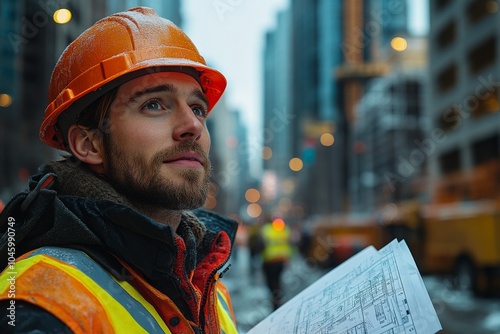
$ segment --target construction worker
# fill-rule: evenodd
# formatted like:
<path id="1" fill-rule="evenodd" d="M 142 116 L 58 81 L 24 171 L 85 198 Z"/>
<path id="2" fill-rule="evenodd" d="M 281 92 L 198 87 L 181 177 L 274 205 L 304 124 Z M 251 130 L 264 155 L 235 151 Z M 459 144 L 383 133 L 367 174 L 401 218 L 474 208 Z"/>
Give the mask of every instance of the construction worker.
<path id="1" fill-rule="evenodd" d="M 283 297 L 282 280 L 282 274 L 292 254 L 291 239 L 291 231 L 282 218 L 276 218 L 274 219 L 267 219 L 267 222 L 262 226 L 261 233 L 263 246 L 262 257 L 262 264 L 267 286 L 271 294 L 274 311 L 281 306 Z"/>
<path id="2" fill-rule="evenodd" d="M 214 213 L 198 209 L 203 205 L 208 191 L 210 164 L 208 157 L 210 140 L 205 120 L 227 86 L 224 76 L 208 66 L 191 41 L 179 28 L 149 8 L 137 7 L 102 19 L 84 32 L 65 49 L 55 67 L 49 84 L 48 103 L 40 130 L 40 139 L 49 146 L 69 152 L 63 160 L 46 163 L 30 181 L 29 190 L 13 197 L 0 216 L 0 259 L 4 269 L 0 278 L 0 332 L 75 333 L 236 333 L 236 326 L 229 296 L 220 278 L 228 260 L 238 223 Z"/>

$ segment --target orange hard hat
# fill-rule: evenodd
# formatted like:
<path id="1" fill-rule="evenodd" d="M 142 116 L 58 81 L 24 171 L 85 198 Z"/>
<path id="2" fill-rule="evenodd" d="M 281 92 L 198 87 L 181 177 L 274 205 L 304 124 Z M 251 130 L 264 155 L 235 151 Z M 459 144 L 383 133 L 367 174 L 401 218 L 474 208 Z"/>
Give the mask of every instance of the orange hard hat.
<path id="1" fill-rule="evenodd" d="M 142 75 L 165 71 L 196 72 L 196 77 L 208 99 L 210 111 L 220 98 L 226 86 L 226 79 L 221 73 L 207 66 L 205 61 L 193 43 L 183 31 L 169 20 L 159 17 L 153 9 L 145 7 L 137 7 L 101 19 L 75 39 L 62 53 L 53 71 L 49 86 L 48 103 L 40 130 L 40 138 L 45 144 L 58 149 L 64 149 L 63 131 L 58 124 L 58 119 L 68 125 L 73 124 L 79 112 L 105 93 L 125 82 Z"/>

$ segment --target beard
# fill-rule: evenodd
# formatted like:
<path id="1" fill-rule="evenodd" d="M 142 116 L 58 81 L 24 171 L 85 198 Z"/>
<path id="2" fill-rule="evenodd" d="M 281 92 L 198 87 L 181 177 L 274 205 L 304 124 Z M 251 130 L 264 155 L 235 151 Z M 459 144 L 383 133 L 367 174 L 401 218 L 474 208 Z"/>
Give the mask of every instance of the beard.
<path id="1" fill-rule="evenodd" d="M 153 207 L 171 210 L 191 210 L 201 207 L 204 203 L 208 193 L 211 164 L 207 155 L 199 144 L 185 141 L 176 146 L 159 151 L 149 161 L 144 155 L 127 153 L 112 141 L 111 136 L 105 136 L 104 143 L 104 151 L 106 159 L 104 164 L 106 180 L 121 194 L 127 198 L 132 204 L 138 207 Z M 204 168 L 203 175 L 199 175 L 201 171 L 188 168 L 173 171 L 170 178 L 160 173 L 165 161 L 174 156 L 189 151 L 193 151 L 199 154 Z"/>

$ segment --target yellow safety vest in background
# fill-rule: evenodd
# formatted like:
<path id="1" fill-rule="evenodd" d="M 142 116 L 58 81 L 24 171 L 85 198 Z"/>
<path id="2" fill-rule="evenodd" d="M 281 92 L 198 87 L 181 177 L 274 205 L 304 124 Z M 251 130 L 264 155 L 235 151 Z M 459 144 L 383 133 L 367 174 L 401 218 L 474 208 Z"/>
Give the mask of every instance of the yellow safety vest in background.
<path id="1" fill-rule="evenodd" d="M 271 223 L 264 225 L 262 229 L 262 236 L 264 244 L 264 249 L 262 253 L 262 258 L 264 262 L 283 261 L 287 261 L 291 257 L 292 251 L 290 244 L 291 232 L 287 225 L 282 229 L 275 229 Z"/>
<path id="2" fill-rule="evenodd" d="M 161 310 L 157 310 L 136 288 L 126 281 L 119 281 L 86 254 L 78 250 L 54 247 L 42 247 L 23 256 L 16 262 L 14 268 L 7 267 L 0 276 L 0 300 L 22 300 L 36 305 L 53 314 L 75 333 L 194 333 L 192 326 L 170 299 L 138 277 L 133 278 L 142 281 L 141 289 L 154 294 L 161 302 Z M 232 311 L 229 306 L 227 290 L 223 284 L 217 281 L 213 292 L 216 303 L 215 312 L 223 334 L 237 333 Z M 8 280 L 12 275 L 15 279 L 15 283 Z"/>

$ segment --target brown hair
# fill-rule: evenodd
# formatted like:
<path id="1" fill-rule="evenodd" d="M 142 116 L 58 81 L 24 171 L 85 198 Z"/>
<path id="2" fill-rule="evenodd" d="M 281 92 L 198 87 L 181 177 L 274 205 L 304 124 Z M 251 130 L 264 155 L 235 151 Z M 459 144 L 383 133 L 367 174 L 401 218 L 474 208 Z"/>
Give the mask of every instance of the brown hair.
<path id="1" fill-rule="evenodd" d="M 118 87 L 111 90 L 100 97 L 85 108 L 78 114 L 75 123 L 77 125 L 81 125 L 91 130 L 97 130 L 101 135 L 105 135 L 109 129 L 109 113 L 111 105 L 115 98 L 118 88 Z"/>

